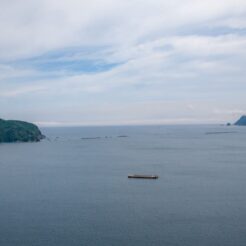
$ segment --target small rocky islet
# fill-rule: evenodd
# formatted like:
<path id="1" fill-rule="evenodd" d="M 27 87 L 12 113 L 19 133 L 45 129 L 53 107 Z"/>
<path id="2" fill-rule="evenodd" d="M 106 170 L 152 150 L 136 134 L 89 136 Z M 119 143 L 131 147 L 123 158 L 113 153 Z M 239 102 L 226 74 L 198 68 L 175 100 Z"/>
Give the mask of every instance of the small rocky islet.
<path id="1" fill-rule="evenodd" d="M 242 115 L 244 116 L 240 116 L 242 117 L 237 121 L 236 120 L 235 125 L 240 126 L 246 126 L 246 115 Z"/>
<path id="2" fill-rule="evenodd" d="M 22 142 L 37 142 L 45 138 L 45 137 L 41 132 L 39 128 L 34 124 L 27 122 L 15 120 L 6 120 L 0 119 L 0 143 Z"/>

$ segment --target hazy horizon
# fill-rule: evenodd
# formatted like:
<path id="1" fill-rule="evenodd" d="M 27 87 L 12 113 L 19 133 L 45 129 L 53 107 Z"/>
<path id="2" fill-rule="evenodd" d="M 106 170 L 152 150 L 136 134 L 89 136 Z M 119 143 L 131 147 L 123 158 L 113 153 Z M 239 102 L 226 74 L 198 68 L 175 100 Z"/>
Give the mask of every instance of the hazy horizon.
<path id="1" fill-rule="evenodd" d="M 72 121 L 64 122 L 31 122 L 41 127 L 98 127 L 108 127 L 113 126 L 111 127 L 118 126 L 177 126 L 187 126 L 185 125 L 190 126 L 195 125 L 193 126 L 210 125 L 227 125 L 228 123 L 232 125 L 236 122 L 236 120 L 224 122 L 220 121 L 212 121 L 214 120 L 209 121 L 203 120 L 205 121 L 192 121 L 188 119 L 182 119 L 181 121 L 177 121 L 173 122 L 173 121 L 169 119 L 169 120 L 158 121 L 152 120 L 154 121 L 142 121 L 120 122 L 102 122 L 98 123 L 92 122 L 86 123 L 88 124 L 81 122 L 70 122 Z M 19 118 L 21 119 L 11 118 L 9 119 L 3 119 L 6 120 L 12 120 L 25 121 L 25 119 Z"/>

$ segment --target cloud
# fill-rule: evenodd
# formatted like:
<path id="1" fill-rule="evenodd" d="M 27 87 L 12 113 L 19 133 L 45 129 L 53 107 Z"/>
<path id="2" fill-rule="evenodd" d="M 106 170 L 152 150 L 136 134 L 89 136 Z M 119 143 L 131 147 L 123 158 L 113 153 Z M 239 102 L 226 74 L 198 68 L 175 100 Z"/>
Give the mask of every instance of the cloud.
<path id="1" fill-rule="evenodd" d="M 27 94 L 35 94 L 35 92 L 37 92 L 44 91 L 45 89 L 44 87 L 38 86 L 29 86 L 27 87 L 23 87 L 15 89 L 1 90 L 0 95 L 0 97 L 7 98 L 11 98 L 24 95 Z"/>
<path id="2" fill-rule="evenodd" d="M 242 0 L 233 1 L 231 0 L 225 0 L 223 3 L 210 0 L 206 1 L 197 1 L 193 0 L 181 1 L 176 0 L 171 3 L 168 1 L 141 1 L 137 0 L 127 1 L 97 0 L 89 1 L 83 1 L 73 0 L 69 1 L 47 0 L 38 0 L 34 2 L 30 0 L 16 1 L 6 1 L 1 1 L 1 21 L 0 28 L 1 32 L 0 47 L 0 58 L 9 58 L 32 56 L 55 49 L 73 46 L 90 45 L 102 45 L 106 44 L 115 45 L 126 45 L 138 42 L 145 38 L 153 38 L 163 35 L 171 34 L 185 28 L 189 28 L 206 23 L 209 26 L 220 23 L 226 24 L 226 21 L 230 23 L 243 23 L 245 20 L 246 2 Z"/>
<path id="3" fill-rule="evenodd" d="M 227 107 L 229 101 L 238 112 L 245 110 L 246 100 L 242 94 L 245 89 L 246 35 L 246 2 L 242 0 L 226 0 L 222 2 L 189 0 L 185 1 L 144 1 L 137 0 L 125 1 L 105 0 L 79 1 L 37 0 L 9 1 L 3 0 L 0 4 L 0 101 L 3 115 L 16 115 L 21 106 L 23 117 L 40 122 L 66 122 L 66 116 L 71 123 L 82 122 L 79 114 L 84 114 L 86 109 L 79 109 L 94 106 L 94 111 L 89 109 L 87 123 L 136 122 L 198 122 L 212 116 L 215 121 L 231 115 L 229 111 L 223 110 L 223 104 Z M 211 109 L 210 116 L 205 105 L 210 104 L 211 99 L 223 114 L 217 114 Z M 99 115 L 101 111 L 106 113 L 108 108 L 107 121 L 103 117 L 95 118 L 93 114 Z M 174 102 L 171 111 L 167 114 L 165 105 L 169 105 L 170 101 Z M 118 117 L 117 110 L 124 110 L 123 117 Z M 192 114 L 181 105 L 189 105 Z M 47 106 L 50 113 L 45 112 Z M 130 115 L 137 115 L 134 119 Z M 203 103 L 196 104 L 197 100 Z"/>

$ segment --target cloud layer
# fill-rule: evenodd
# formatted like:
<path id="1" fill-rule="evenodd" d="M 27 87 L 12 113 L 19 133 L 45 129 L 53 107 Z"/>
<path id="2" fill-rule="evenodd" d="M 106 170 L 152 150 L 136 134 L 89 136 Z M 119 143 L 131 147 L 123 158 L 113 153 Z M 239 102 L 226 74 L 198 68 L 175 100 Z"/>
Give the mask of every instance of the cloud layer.
<path id="1" fill-rule="evenodd" d="M 4 118 L 16 118 L 29 120 L 49 125 L 125 124 L 184 123 L 200 123 L 221 122 L 234 119 L 246 111 L 246 100 L 244 94 L 246 87 L 245 79 L 246 73 L 244 68 L 246 60 L 246 2 L 242 0 L 206 1 L 197 0 L 175 1 L 147 1 L 133 0 L 129 1 L 105 0 L 77 1 L 36 0 L 10 1 L 3 0 L 0 4 L 0 116 Z"/>

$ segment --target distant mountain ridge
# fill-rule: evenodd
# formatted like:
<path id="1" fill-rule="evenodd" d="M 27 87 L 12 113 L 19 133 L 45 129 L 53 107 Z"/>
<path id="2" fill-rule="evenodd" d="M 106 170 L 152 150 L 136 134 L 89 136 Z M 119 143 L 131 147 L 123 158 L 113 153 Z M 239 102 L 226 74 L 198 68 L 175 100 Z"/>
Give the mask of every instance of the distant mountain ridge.
<path id="1" fill-rule="evenodd" d="M 236 122 L 235 121 L 235 125 L 242 126 L 246 126 L 246 115 L 242 115 L 244 116 L 240 116 L 242 117 Z"/>
<path id="2" fill-rule="evenodd" d="M 0 119 L 0 143 L 3 142 L 37 142 L 44 138 L 45 137 L 41 132 L 37 126 L 31 123 L 22 121 L 12 120 L 6 120 Z"/>

